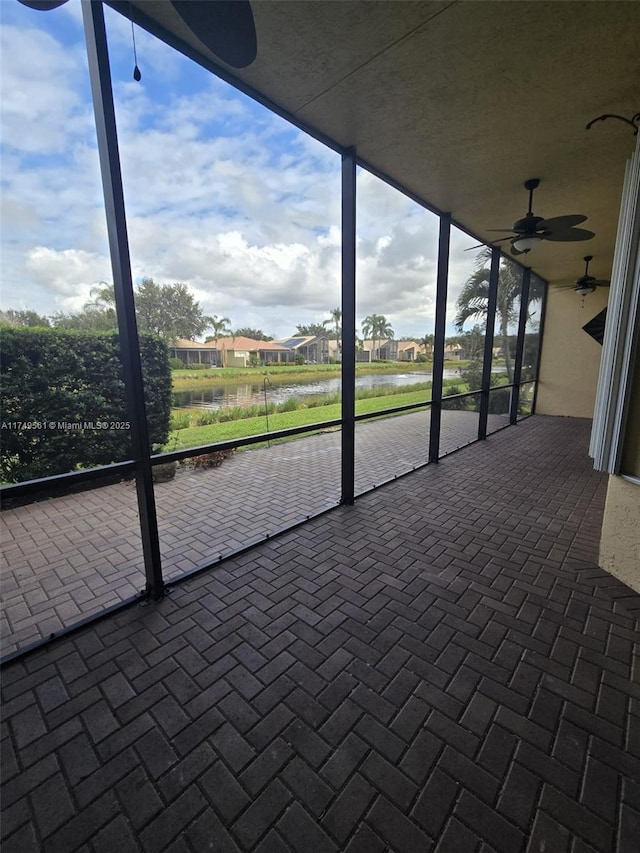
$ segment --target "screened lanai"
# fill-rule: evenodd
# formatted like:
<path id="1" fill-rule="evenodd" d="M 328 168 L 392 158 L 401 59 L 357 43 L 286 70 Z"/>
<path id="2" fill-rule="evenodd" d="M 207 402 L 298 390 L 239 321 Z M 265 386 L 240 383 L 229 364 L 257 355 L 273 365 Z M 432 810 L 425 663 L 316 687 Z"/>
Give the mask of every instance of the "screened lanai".
<path id="1" fill-rule="evenodd" d="M 290 853 L 540 852 L 635 853 L 640 832 L 639 591 L 640 376 L 638 348 L 640 150 L 637 146 L 640 6 L 634 3 L 494 2 L 199 2 L 3 3 L 3 203 L 3 277 L 25 300 L 10 307 L 28 309 L 37 294 L 55 294 L 60 311 L 112 310 L 118 325 L 119 355 L 101 347 L 103 378 L 122 373 L 129 426 L 110 465 L 79 467 L 64 443 L 50 477 L 22 476 L 2 486 L 3 625 L 2 850 Z M 136 294 L 145 278 L 184 282 L 217 318 L 285 337 L 341 311 L 340 384 L 331 410 L 296 428 L 274 428 L 273 417 L 243 439 L 190 440 L 183 447 L 155 446 L 153 398 L 140 353 L 155 347 L 136 326 Z M 358 393 L 358 339 L 376 314 L 425 344 L 423 399 L 385 409 Z M 33 442 L 75 423 L 94 421 L 84 355 L 66 338 L 84 407 L 51 426 L 45 413 L 53 392 L 32 370 L 22 392 L 33 407 Z M 590 240 L 545 241 L 514 255 L 512 225 L 526 214 L 529 179 L 539 179 L 531 210 L 549 218 L 570 216 L 595 234 Z M 477 369 L 464 380 L 447 357 L 464 287 L 482 269 L 482 311 L 471 318 Z M 248 8 L 255 24 L 256 58 L 237 68 L 215 37 L 224 5 Z M 588 253 L 599 287 L 574 291 Z M 267 370 L 258 390 L 268 398 L 274 373 Z M 105 283 L 113 284 L 114 303 L 101 303 Z"/>
<path id="2" fill-rule="evenodd" d="M 274 125 L 278 143 L 302 164 L 297 172 L 265 160 L 252 179 L 270 191 L 274 165 L 286 172 L 293 217 L 306 205 L 322 252 L 319 271 L 309 273 L 310 305 L 318 287 L 340 306 L 342 328 L 358 330 L 363 316 L 399 309 L 401 317 L 419 316 L 419 330 L 432 336 L 432 353 L 424 368 L 424 401 L 386 408 L 384 421 L 374 406 L 358 412 L 355 403 L 357 336 L 342 336 L 340 398 L 332 420 L 323 415 L 296 429 L 260 431 L 239 440 L 192 441 L 186 449 L 155 446 L 134 311 L 135 272 L 153 234 L 167 247 L 166 233 L 191 250 L 211 253 L 211 263 L 224 264 L 230 249 L 218 253 L 206 240 L 210 221 L 185 214 L 192 236 L 170 218 L 159 185 L 171 189 L 180 163 L 165 149 L 152 149 L 151 133 L 168 135 L 159 115 L 155 131 L 135 123 L 146 112 L 139 97 L 163 100 L 158 85 L 170 88 L 183 67 L 195 66 L 198 97 L 228 114 L 217 131 L 226 144 L 234 139 L 228 91 L 245 85 L 191 51 L 176 57 L 172 38 L 147 19 L 137 21 L 154 34 L 138 33 L 139 50 L 150 62 L 140 87 L 123 77 L 132 71 L 121 17 L 108 6 L 93 3 L 81 7 L 87 46 L 83 86 L 91 88 L 98 148 L 83 141 L 86 166 L 77 179 L 88 186 L 101 174 L 103 202 L 94 190 L 92 217 L 106 204 L 106 228 L 101 234 L 103 257 L 111 261 L 117 319 L 120 335 L 120 368 L 125 381 L 130 444 L 116 464 L 70 472 L 62 457 L 58 475 L 3 486 L 6 572 L 5 653 L 12 655 L 116 606 L 147 597 L 161 598 L 170 582 L 221 561 L 333 507 L 351 504 L 362 494 L 531 415 L 535 407 L 546 299 L 546 280 L 519 261 L 485 245 L 472 231 L 360 157 L 355 146 L 345 146 L 279 110 L 283 118 L 273 115 L 274 104 L 252 90 L 247 93 L 265 104 L 243 108 L 257 125 Z M 465 386 L 445 382 L 445 339 L 456 321 L 456 297 L 465 278 L 484 265 L 487 278 L 482 310 L 476 317 L 476 371 Z M 174 199 L 176 209 L 200 208 L 211 189 L 225 209 L 252 189 L 216 171 L 216 155 L 228 161 L 228 150 L 215 148 L 201 166 L 201 185 Z M 25 26 L 31 14 L 55 39 L 62 9 L 48 15 L 25 8 Z M 269 245 L 274 227 L 254 205 L 255 239 Z M 304 172 L 319 167 L 328 188 L 315 198 Z M 152 472 L 179 463 L 177 478 L 158 483 Z M 224 465 L 213 469 L 199 461 L 212 454 L 226 454 Z M 287 200 L 275 186 L 270 197 L 287 216 Z M 221 220 L 218 245 L 233 240 Z M 64 263 L 66 250 L 51 250 L 53 261 Z M 508 293 L 508 317 L 497 297 Z M 266 291 L 276 293 L 278 281 L 264 283 Z M 222 77 L 210 92 L 211 71 Z M 381 290 L 388 275 L 393 275 L 391 290 Z M 57 239 L 45 225 L 41 239 Z M 185 148 L 190 139 L 175 129 Z M 169 67 L 163 71 L 152 51 Z M 140 12 L 133 4 L 126 15 Z"/>

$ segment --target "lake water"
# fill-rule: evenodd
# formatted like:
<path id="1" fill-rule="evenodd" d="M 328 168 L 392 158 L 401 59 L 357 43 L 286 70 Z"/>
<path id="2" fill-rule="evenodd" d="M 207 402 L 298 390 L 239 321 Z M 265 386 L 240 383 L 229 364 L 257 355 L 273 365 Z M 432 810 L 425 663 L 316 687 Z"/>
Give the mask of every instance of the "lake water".
<path id="1" fill-rule="evenodd" d="M 196 391 L 173 392 L 173 403 L 174 407 L 192 407 L 213 409 L 238 406 L 263 405 L 265 400 L 263 378 L 259 382 L 218 385 L 212 384 Z M 266 392 L 268 403 L 281 403 L 292 397 L 300 399 L 333 395 L 341 392 L 341 377 L 335 377 L 312 382 L 298 381 L 290 381 L 285 384 L 267 384 Z M 431 380 L 431 371 L 390 374 L 373 374 L 356 377 L 356 389 L 423 384 Z M 449 368 L 444 370 L 444 377 L 453 377 L 458 375 L 458 370 Z"/>

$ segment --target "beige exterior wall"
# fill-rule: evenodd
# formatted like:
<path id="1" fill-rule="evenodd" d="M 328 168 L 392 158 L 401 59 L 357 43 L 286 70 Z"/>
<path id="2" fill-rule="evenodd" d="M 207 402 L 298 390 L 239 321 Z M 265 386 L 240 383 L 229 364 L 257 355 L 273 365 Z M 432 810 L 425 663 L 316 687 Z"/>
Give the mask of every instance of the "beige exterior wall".
<path id="1" fill-rule="evenodd" d="M 640 482 L 630 482 L 622 477 L 610 476 L 608 484 L 607 496 L 600 543 L 600 565 L 635 590 L 640 593 Z M 637 354 L 626 426 L 621 469 L 622 473 L 640 480 L 640 351 Z"/>
<path id="2" fill-rule="evenodd" d="M 592 418 L 602 347 L 581 328 L 607 305 L 608 289 L 600 288 L 583 299 L 569 289 L 555 290 L 550 286 L 546 317 L 539 380 L 536 412 L 540 414 Z"/>
<path id="3" fill-rule="evenodd" d="M 610 476 L 608 486 L 607 496 L 600 543 L 600 564 L 603 569 L 611 573 L 636 591 L 640 593 L 640 484 L 630 482 L 619 476 Z"/>
<path id="4" fill-rule="evenodd" d="M 237 352 L 228 349 L 226 357 L 226 366 L 231 367 L 246 367 L 248 363 L 249 353 Z"/>
<path id="5" fill-rule="evenodd" d="M 635 357 L 634 375 L 631 387 L 630 401 L 627 416 L 621 468 L 623 473 L 640 478 L 640 348 L 637 349 Z M 638 521 L 640 525 L 640 516 Z"/>

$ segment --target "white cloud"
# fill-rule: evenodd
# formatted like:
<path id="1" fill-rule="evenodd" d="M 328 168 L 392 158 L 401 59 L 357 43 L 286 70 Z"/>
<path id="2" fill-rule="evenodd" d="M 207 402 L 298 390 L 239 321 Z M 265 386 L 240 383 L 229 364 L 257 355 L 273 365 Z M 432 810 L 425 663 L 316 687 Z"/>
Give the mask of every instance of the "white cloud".
<path id="1" fill-rule="evenodd" d="M 58 251 L 42 246 L 36 246 L 27 253 L 25 268 L 33 277 L 53 298 L 57 307 L 65 311 L 80 310 L 88 299 L 91 287 L 101 280 L 110 279 L 110 265 L 108 257 L 102 256 L 76 249 L 69 249 Z"/>
<path id="2" fill-rule="evenodd" d="M 86 107 L 74 82 L 75 77 L 86 74 L 83 65 L 83 55 L 79 47 L 69 50 L 47 33 L 34 27 L 24 30 L 6 23 L 0 30 L 2 113 L 3 144 L 28 154 L 47 155 L 64 153 L 71 139 L 85 133 L 90 126 Z"/>
<path id="3" fill-rule="evenodd" d="M 136 28 L 139 62 L 143 72 L 142 84 L 132 82 L 131 27 L 121 16 L 106 9 L 134 281 L 149 275 L 159 282 L 186 282 L 206 312 L 229 315 L 234 326 L 253 325 L 280 337 L 292 333 L 296 324 L 321 321 L 340 300 L 340 158 Z M 10 251 L 3 253 L 3 278 L 20 284 L 21 305 L 44 313 L 81 308 L 95 282 L 111 279 L 94 129 L 78 8 L 67 12 L 69 46 L 45 31 L 50 15 L 14 12 L 12 17 L 28 23 L 3 26 L 9 98 L 3 105 L 4 164 L 3 189 L 3 224 Z M 398 335 L 423 335 L 434 328 L 438 219 L 368 173 L 358 171 L 358 318 L 370 313 L 386 314 Z M 462 251 L 472 243 L 460 233 L 452 235 L 450 304 L 473 268 L 475 253 Z M 16 307 L 17 292 L 3 293 L 4 307 Z"/>

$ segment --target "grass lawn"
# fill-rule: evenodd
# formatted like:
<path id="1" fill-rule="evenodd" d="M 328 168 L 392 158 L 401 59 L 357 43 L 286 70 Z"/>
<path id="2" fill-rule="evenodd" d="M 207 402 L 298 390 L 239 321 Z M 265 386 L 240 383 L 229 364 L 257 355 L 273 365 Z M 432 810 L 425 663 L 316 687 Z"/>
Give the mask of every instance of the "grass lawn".
<path id="1" fill-rule="evenodd" d="M 193 447 L 266 433 L 266 420 L 263 416 L 177 430 L 171 432 L 165 451 Z M 323 421 L 335 420 L 341 417 L 341 404 L 335 403 L 330 405 L 269 414 L 269 431 L 273 432 L 284 429 L 317 423 L 321 430 Z M 383 412 L 394 407 L 423 402 L 430 399 L 431 391 L 420 390 L 356 400 L 356 414 Z M 461 390 L 467 390 L 460 383 L 456 383 Z"/>

